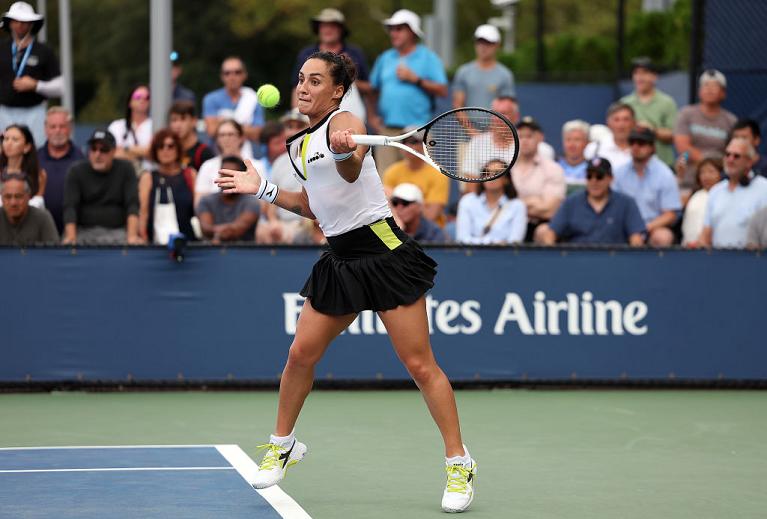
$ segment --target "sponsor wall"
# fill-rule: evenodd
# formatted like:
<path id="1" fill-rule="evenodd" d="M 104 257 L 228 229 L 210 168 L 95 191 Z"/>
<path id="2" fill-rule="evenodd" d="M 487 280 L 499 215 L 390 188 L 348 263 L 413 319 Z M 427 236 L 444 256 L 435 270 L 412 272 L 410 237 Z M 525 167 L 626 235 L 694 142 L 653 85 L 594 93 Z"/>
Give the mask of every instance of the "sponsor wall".
<path id="1" fill-rule="evenodd" d="M 764 315 L 767 272 L 764 255 L 735 251 L 643 251 L 432 248 L 428 252 L 440 263 L 437 284 L 427 301 L 433 347 L 442 366 L 452 380 L 698 380 L 763 380 L 767 378 L 767 349 L 759 324 Z M 3 310 L 0 314 L 0 381 L 276 381 L 282 368 L 303 301 L 298 292 L 319 252 L 315 249 L 211 248 L 191 248 L 183 264 L 172 263 L 163 249 L 0 249 L 0 261 L 4 265 Z M 319 379 L 352 380 L 402 380 L 408 377 L 392 351 L 381 321 L 367 311 L 332 345 L 316 371 Z"/>

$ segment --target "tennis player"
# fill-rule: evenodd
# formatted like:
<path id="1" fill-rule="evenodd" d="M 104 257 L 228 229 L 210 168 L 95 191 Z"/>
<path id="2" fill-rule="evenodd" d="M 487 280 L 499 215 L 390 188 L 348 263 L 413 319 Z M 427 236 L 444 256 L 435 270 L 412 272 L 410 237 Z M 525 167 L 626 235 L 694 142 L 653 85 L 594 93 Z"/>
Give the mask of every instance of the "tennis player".
<path id="1" fill-rule="evenodd" d="M 385 326 L 398 356 L 419 388 L 444 440 L 446 457 L 447 483 L 441 503 L 445 512 L 463 512 L 472 503 L 477 465 L 462 442 L 455 398 L 449 380 L 437 364 L 430 346 L 425 299 L 425 294 L 433 285 L 436 263 L 395 224 L 369 147 L 356 145 L 351 135 L 365 133 L 364 123 L 349 112 L 339 110 L 339 104 L 355 79 L 354 65 L 346 56 L 320 51 L 310 56 L 300 69 L 297 86 L 298 110 L 310 118 L 310 127 L 289 139 L 287 146 L 297 179 L 302 185 L 301 192 L 284 192 L 260 174 L 248 160 L 246 172 L 222 169 L 216 182 L 225 193 L 248 193 L 310 219 L 317 219 L 330 247 L 315 265 L 301 292 L 306 299 L 299 317 L 295 335 L 281 379 L 276 426 L 268 444 L 253 485 L 259 489 L 274 485 L 283 479 L 287 468 L 301 460 L 307 451 L 307 446 L 296 440 L 294 428 L 301 409 L 313 383 L 315 366 L 333 339 L 351 324 L 359 312 L 369 309 L 377 312 Z"/>

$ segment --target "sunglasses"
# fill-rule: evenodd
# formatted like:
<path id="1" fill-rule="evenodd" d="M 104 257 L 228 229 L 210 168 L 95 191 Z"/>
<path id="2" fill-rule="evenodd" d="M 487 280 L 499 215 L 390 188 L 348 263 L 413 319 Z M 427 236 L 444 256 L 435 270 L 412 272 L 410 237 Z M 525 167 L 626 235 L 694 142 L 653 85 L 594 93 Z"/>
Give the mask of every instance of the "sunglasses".
<path id="1" fill-rule="evenodd" d="M 222 75 L 226 76 L 243 74 L 243 69 L 237 69 L 233 70 L 222 70 Z"/>
<path id="2" fill-rule="evenodd" d="M 161 150 L 174 150 L 177 148 L 176 147 L 175 143 L 171 142 L 167 142 L 162 144 L 156 149 Z"/>
<path id="3" fill-rule="evenodd" d="M 132 100 L 149 100 L 151 96 L 147 95 L 138 93 L 134 93 L 131 97 Z"/>
<path id="4" fill-rule="evenodd" d="M 629 139 L 629 145 L 632 146 L 634 145 L 643 146 L 647 145 L 648 146 L 652 144 L 652 143 L 642 140 L 635 140 Z"/>
<path id="5" fill-rule="evenodd" d="M 391 32 L 392 31 L 396 31 L 405 30 L 406 28 L 410 28 L 407 26 L 409 25 L 403 24 L 399 25 L 396 25 L 388 26 L 388 30 Z"/>
<path id="6" fill-rule="evenodd" d="M 726 152 L 725 155 L 726 158 L 732 158 L 736 160 L 742 159 L 743 155 L 739 153 L 730 152 Z"/>
<path id="7" fill-rule="evenodd" d="M 391 205 L 395 207 L 400 206 L 407 207 L 413 203 L 414 202 L 398 198 L 392 198 L 391 201 Z"/>
<path id="8" fill-rule="evenodd" d="M 595 179 L 598 180 L 602 180 L 607 176 L 605 173 L 589 172 L 586 176 L 587 180 L 591 180 Z"/>
<path id="9" fill-rule="evenodd" d="M 96 153 L 109 154 L 112 150 L 112 148 L 100 146 L 91 146 L 90 149 L 91 152 Z"/>

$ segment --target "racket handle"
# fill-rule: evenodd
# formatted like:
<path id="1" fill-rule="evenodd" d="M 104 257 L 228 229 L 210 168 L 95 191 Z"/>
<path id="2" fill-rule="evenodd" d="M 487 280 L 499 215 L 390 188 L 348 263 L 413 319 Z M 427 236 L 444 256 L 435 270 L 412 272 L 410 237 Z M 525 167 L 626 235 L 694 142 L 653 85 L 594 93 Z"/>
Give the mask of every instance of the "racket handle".
<path id="1" fill-rule="evenodd" d="M 389 142 L 389 137 L 377 135 L 351 135 L 352 138 L 356 144 L 365 145 L 387 145 Z"/>

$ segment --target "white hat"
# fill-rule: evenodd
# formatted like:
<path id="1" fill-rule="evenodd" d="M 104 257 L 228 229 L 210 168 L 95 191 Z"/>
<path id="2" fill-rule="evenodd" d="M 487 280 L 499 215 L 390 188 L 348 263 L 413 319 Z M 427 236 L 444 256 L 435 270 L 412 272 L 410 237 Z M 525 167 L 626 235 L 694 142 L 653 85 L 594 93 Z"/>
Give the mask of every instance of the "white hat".
<path id="1" fill-rule="evenodd" d="M 714 81 L 718 83 L 722 88 L 726 88 L 727 84 L 726 78 L 723 73 L 715 69 L 709 69 L 704 71 L 701 75 L 699 79 L 699 86 L 703 86 L 704 83 L 710 81 Z"/>
<path id="2" fill-rule="evenodd" d="M 484 24 L 477 27 L 475 31 L 474 36 L 475 40 L 480 39 L 487 41 L 491 43 L 498 43 L 501 41 L 501 37 L 500 32 L 497 27 L 489 24 Z"/>
<path id="3" fill-rule="evenodd" d="M 384 20 L 383 25 L 388 26 L 407 25 L 411 30 L 414 33 L 420 38 L 424 36 L 420 26 L 420 17 L 412 11 L 405 9 L 400 9 L 393 14 L 390 18 Z"/>
<path id="4" fill-rule="evenodd" d="M 421 189 L 413 183 L 401 183 L 395 187 L 392 193 L 392 198 L 398 198 L 410 202 L 423 203 L 423 195 Z"/>
<path id="5" fill-rule="evenodd" d="M 3 15 L 2 20 L 3 29 L 10 30 L 9 21 L 13 20 L 21 22 L 28 22 L 33 23 L 32 32 L 34 35 L 39 31 L 43 24 L 43 16 L 36 13 L 31 5 L 25 2 L 19 1 L 12 4 L 7 12 Z"/>

